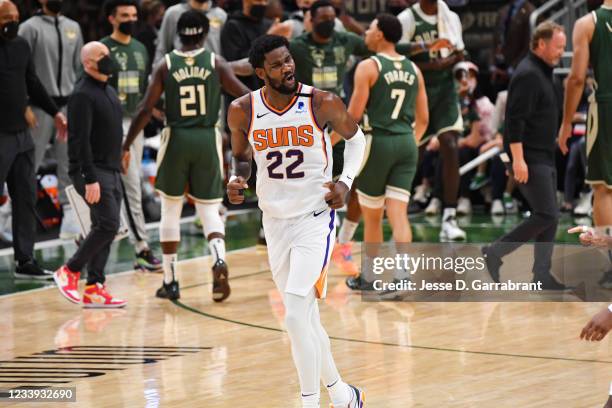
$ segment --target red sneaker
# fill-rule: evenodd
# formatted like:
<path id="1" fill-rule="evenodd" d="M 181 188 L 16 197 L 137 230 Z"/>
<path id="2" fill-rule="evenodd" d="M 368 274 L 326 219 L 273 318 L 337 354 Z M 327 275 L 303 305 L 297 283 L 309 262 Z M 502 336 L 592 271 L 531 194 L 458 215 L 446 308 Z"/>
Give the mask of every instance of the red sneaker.
<path id="1" fill-rule="evenodd" d="M 81 298 L 78 289 L 78 281 L 80 276 L 80 272 L 73 272 L 68 269 L 66 265 L 62 265 L 53 275 L 53 278 L 58 287 L 59 290 L 62 295 L 71 302 L 77 304 L 81 303 Z"/>
<path id="2" fill-rule="evenodd" d="M 127 301 L 121 299 L 115 298 L 106 291 L 106 286 L 99 283 L 91 285 L 86 285 L 83 297 L 83 308 L 120 308 L 126 306 Z"/>
<path id="3" fill-rule="evenodd" d="M 340 269 L 345 275 L 352 276 L 357 276 L 359 273 L 358 267 L 353 260 L 352 253 L 353 241 L 342 244 L 336 243 L 333 250 L 332 255 L 332 261 L 337 264 Z"/>

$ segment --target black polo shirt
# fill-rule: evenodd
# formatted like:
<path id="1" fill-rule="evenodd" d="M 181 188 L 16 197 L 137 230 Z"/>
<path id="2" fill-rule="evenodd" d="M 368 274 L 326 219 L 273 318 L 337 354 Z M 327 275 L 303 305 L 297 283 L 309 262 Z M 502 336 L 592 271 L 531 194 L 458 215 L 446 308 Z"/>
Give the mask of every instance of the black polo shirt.
<path id="1" fill-rule="evenodd" d="M 504 145 L 506 152 L 510 153 L 509 144 L 522 142 L 525 160 L 527 164 L 543 164 L 554 165 L 555 159 L 556 140 L 559 122 L 559 107 L 553 79 L 553 68 L 534 54 L 530 52 L 520 63 L 514 73 L 509 86 L 505 120 Z"/>
<path id="2" fill-rule="evenodd" d="M 85 74 L 77 83 L 68 104 L 68 136 L 69 170 L 70 174 L 81 173 L 88 185 L 97 181 L 95 168 L 117 171 L 121 171 L 121 160 L 123 131 L 122 122 L 123 115 L 120 101 L 115 90 L 105 82 L 101 82 Z"/>

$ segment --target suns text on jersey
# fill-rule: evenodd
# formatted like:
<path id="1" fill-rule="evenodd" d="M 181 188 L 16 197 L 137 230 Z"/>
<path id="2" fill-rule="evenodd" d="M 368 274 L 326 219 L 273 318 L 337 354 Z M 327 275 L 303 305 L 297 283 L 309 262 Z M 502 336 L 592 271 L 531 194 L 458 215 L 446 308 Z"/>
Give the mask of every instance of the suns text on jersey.
<path id="1" fill-rule="evenodd" d="M 269 148 L 275 148 L 285 146 L 300 146 L 309 147 L 314 145 L 314 129 L 312 125 L 302 125 L 300 126 L 291 126 L 263 129 L 257 129 L 252 132 L 253 138 L 253 146 L 258 152 Z"/>

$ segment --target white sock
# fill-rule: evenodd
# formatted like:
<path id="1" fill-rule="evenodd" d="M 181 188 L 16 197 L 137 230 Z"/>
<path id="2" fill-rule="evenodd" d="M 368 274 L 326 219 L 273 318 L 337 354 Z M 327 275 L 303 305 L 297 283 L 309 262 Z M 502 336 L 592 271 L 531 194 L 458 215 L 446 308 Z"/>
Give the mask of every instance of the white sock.
<path id="1" fill-rule="evenodd" d="M 225 243 L 224 239 L 220 238 L 214 238 L 209 241 L 209 249 L 213 256 L 214 262 L 217 262 L 217 260 L 225 260 Z"/>
<path id="2" fill-rule="evenodd" d="M 164 283 L 168 284 L 174 280 L 178 280 L 178 276 L 176 268 L 177 260 L 177 254 L 163 254 L 162 257 L 163 271 L 164 279 Z"/>
<path id="3" fill-rule="evenodd" d="M 355 222 L 351 221 L 344 217 L 339 233 L 338 238 L 338 243 L 343 244 L 351 241 L 360 222 Z"/>
<path id="4" fill-rule="evenodd" d="M 313 393 L 315 394 L 310 394 L 306 396 L 305 397 L 302 393 L 301 396 L 302 404 L 302 408 L 319 408 L 320 394 L 318 393 Z"/>
<path id="5" fill-rule="evenodd" d="M 449 218 L 447 217 L 456 217 L 456 208 L 444 208 L 443 217 L 443 221 L 445 221 Z"/>
<path id="6" fill-rule="evenodd" d="M 339 378 L 336 382 L 331 385 L 326 385 L 331 401 L 334 406 L 344 406 L 350 402 L 351 398 L 351 391 L 350 387 Z"/>

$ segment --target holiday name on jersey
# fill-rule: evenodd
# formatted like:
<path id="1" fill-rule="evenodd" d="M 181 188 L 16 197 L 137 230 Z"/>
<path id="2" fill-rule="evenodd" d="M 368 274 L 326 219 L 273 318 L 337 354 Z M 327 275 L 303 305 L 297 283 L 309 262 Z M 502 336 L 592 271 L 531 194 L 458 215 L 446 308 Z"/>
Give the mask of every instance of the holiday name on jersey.
<path id="1" fill-rule="evenodd" d="M 175 80 L 179 83 L 184 80 L 191 78 L 198 78 L 204 80 L 206 80 L 211 73 L 211 71 L 201 67 L 195 66 L 190 67 L 186 67 L 180 68 L 172 74 Z"/>

